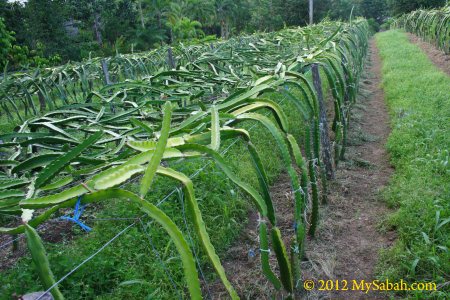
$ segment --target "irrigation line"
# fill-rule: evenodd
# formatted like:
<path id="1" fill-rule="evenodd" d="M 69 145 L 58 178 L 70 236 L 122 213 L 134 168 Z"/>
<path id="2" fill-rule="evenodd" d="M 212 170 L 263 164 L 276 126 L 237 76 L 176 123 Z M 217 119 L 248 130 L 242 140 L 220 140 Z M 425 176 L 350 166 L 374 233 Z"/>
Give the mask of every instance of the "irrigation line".
<path id="1" fill-rule="evenodd" d="M 117 234 L 111 239 L 107 242 L 94 253 L 87 258 L 82 262 L 70 271 L 56 282 L 42 294 L 35 300 L 39 300 L 45 296 L 55 287 L 73 273 L 86 263 L 90 261 L 92 259 L 110 244 L 116 239 L 123 234 L 130 228 L 136 225 L 137 221 L 135 221 Z"/>
<path id="2" fill-rule="evenodd" d="M 153 242 L 153 241 L 145 226 L 145 225 L 141 219 L 139 218 L 140 223 L 143 230 L 146 235 L 155 255 L 157 257 L 161 264 L 169 280 L 172 284 L 174 289 L 177 293 L 179 299 L 183 299 L 177 288 L 177 285 L 173 279 L 173 278 L 165 263 L 162 259 L 160 253 L 157 249 Z"/>
<path id="3" fill-rule="evenodd" d="M 91 218 L 93 219 L 89 219 L 95 222 L 96 221 L 118 221 L 135 220 L 139 220 L 139 218 Z"/>
<path id="4" fill-rule="evenodd" d="M 7 242 L 0 246 L 0 249 L 6 248 L 6 246 L 7 246 L 22 238 L 24 236 L 22 235 L 21 235 L 17 237 L 16 238 L 11 240 L 12 241 Z"/>
<path id="5" fill-rule="evenodd" d="M 212 299 L 209 285 L 206 279 L 200 262 L 198 258 L 197 252 L 194 246 L 194 243 L 191 234 L 191 230 L 190 230 L 187 222 L 186 215 L 184 199 L 184 194 L 182 190 L 178 189 L 178 197 L 182 205 L 182 208 L 183 218 L 186 230 L 187 231 L 189 240 L 192 246 L 194 256 L 202 278 L 204 283 L 205 283 L 207 292 L 209 299 Z"/>

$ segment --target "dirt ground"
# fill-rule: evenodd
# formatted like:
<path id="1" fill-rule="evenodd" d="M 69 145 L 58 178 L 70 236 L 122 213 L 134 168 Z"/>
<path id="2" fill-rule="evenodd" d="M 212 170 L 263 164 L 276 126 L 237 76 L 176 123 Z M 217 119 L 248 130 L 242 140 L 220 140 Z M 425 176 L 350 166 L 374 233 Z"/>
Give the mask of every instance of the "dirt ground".
<path id="1" fill-rule="evenodd" d="M 389 163 L 389 157 L 384 146 L 390 131 L 388 113 L 385 105 L 383 92 L 380 87 L 381 79 L 380 70 L 381 64 L 375 44 L 372 39 L 370 46 L 371 58 L 367 66 L 367 78 L 363 80 L 361 88 L 366 96 L 361 98 L 353 111 L 346 161 L 341 164 L 336 173 L 336 178 L 330 189 L 329 203 L 326 207 L 322 207 L 321 222 L 317 238 L 306 245 L 308 261 L 304 262 L 303 266 L 305 279 L 322 280 L 332 279 L 336 280 L 347 280 L 349 290 L 352 288 L 352 280 L 361 280 L 370 281 L 375 279 L 374 271 L 380 249 L 389 247 L 395 239 L 395 234 L 391 232 L 380 232 L 380 226 L 389 211 L 381 200 L 380 192 L 386 185 L 393 170 Z M 314 290 L 307 295 L 307 299 L 386 299 L 386 295 L 373 293 L 366 294 L 357 291 L 342 291 L 326 292 Z"/>
<path id="2" fill-rule="evenodd" d="M 433 45 L 423 40 L 417 36 L 411 33 L 407 33 L 410 41 L 411 42 L 419 46 L 427 55 L 434 64 L 440 69 L 447 74 L 450 75 L 450 55 L 445 54 L 442 50 L 440 50 Z"/>
<path id="3" fill-rule="evenodd" d="M 381 63 L 373 40 L 370 47 L 371 57 L 367 64 L 366 74 L 361 86 L 363 97 L 354 108 L 349 135 L 349 142 L 345 161 L 341 162 L 336 172 L 336 180 L 330 183 L 328 203 L 320 208 L 320 224 L 315 238 L 306 241 L 306 259 L 301 264 L 302 280 L 313 279 L 317 287 L 312 292 L 303 292 L 297 298 L 304 299 L 386 299 L 387 295 L 358 292 L 333 292 L 317 291 L 320 285 L 318 280 L 348 280 L 350 290 L 352 280 L 373 280 L 375 276 L 374 271 L 380 249 L 389 247 L 396 238 L 393 232 L 381 232 L 380 225 L 389 211 L 381 201 L 380 192 L 387 183 L 393 170 L 389 164 L 389 159 L 385 147 L 386 139 L 390 131 L 388 114 L 385 106 L 383 92 L 380 87 L 381 78 L 380 71 Z M 271 299 L 273 295 L 277 299 L 281 299 L 283 295 L 274 291 L 272 286 L 261 273 L 258 237 L 258 215 L 249 214 L 250 221 L 243 233 L 229 250 L 223 263 L 228 277 L 243 299 Z M 278 222 L 284 237 L 293 237 L 293 202 L 289 180 L 286 174 L 282 174 L 271 190 L 277 213 Z M 227 293 L 218 281 L 208 287 L 210 299 L 227 299 Z M 276 262 L 272 261 L 275 270 Z M 290 243 L 286 240 L 287 248 Z"/>
<path id="4" fill-rule="evenodd" d="M 19 258 L 29 253 L 27 248 L 26 239 L 24 234 L 14 236 L 6 235 L 0 235 L 0 272 L 13 267 Z M 58 220 L 49 220 L 48 222 L 39 226 L 38 229 L 42 239 L 47 242 L 56 243 L 71 240 L 73 237 L 73 223 L 69 222 L 62 222 Z M 11 242 L 16 239 L 16 248 Z M 19 224 L 15 224 L 10 226 L 13 227 Z"/>
<path id="5" fill-rule="evenodd" d="M 261 265 L 259 251 L 259 217 L 257 213 L 251 212 L 249 215 L 249 222 L 239 237 L 237 237 L 236 243 L 228 250 L 222 263 L 225 269 L 228 278 L 237 291 L 241 299 L 271 299 L 274 294 L 278 300 L 282 298 L 283 293 L 274 289 L 272 285 L 261 272 Z M 282 173 L 270 190 L 271 195 L 276 211 L 277 225 L 281 232 L 286 249 L 290 249 L 291 239 L 294 235 L 293 218 L 294 204 L 293 195 L 291 191 L 290 179 L 287 173 Z M 220 281 L 216 281 L 207 288 L 205 283 L 203 283 L 203 291 L 206 299 L 211 299 L 229 299 L 228 294 Z M 276 259 L 274 254 L 270 254 L 270 264 L 273 271 L 278 273 Z"/>

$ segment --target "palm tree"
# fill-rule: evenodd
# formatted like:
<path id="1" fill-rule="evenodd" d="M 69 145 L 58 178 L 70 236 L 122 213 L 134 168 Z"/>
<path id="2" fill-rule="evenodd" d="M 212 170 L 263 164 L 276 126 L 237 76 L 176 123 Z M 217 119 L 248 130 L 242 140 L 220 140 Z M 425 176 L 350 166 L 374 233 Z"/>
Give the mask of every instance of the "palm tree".
<path id="1" fill-rule="evenodd" d="M 238 7 L 235 2 L 236 1 L 230 0 L 217 0 L 215 1 L 216 13 L 216 17 L 220 25 L 221 31 L 221 37 L 225 39 L 227 39 L 229 35 L 230 31 L 230 23 L 238 9 Z"/>
<path id="2" fill-rule="evenodd" d="M 200 22 L 204 26 L 210 26 L 214 25 L 214 22 L 216 18 L 215 2 L 212 0 L 188 0 L 183 3 L 182 10 L 185 14 L 187 16 L 192 20 L 196 20 Z"/>
<path id="3" fill-rule="evenodd" d="M 172 28 L 181 17 L 181 10 L 180 6 L 176 1 L 164 0 L 140 0 L 141 7 L 143 18 L 150 21 L 151 23 L 151 27 L 155 26 L 155 23 L 151 22 L 151 21 L 156 21 L 156 30 L 158 32 L 158 36 L 165 30 L 165 26 Z M 170 41 L 172 41 L 172 34 L 173 33 L 169 32 Z M 160 41 L 163 43 L 163 40 Z"/>
<path id="4" fill-rule="evenodd" d="M 173 28 L 173 32 L 174 36 L 177 41 L 188 40 L 204 36 L 204 34 L 202 30 L 201 31 L 202 24 L 199 22 L 194 20 L 190 20 L 190 19 L 186 17 L 182 17 L 182 18 L 178 20 Z"/>
<path id="5" fill-rule="evenodd" d="M 169 5 L 165 7 L 166 8 L 162 11 L 162 15 L 166 20 L 166 26 L 170 27 L 169 28 L 170 43 L 174 43 L 174 37 L 173 30 L 183 17 L 182 15 L 182 11 L 181 7 L 178 3 L 170 1 Z"/>

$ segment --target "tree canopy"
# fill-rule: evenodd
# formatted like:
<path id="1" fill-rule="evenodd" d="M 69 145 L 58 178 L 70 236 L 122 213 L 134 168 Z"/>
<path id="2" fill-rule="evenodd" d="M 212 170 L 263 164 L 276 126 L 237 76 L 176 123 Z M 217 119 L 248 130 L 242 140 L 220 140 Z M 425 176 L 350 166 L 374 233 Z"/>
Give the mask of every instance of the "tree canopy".
<path id="1" fill-rule="evenodd" d="M 2 48 L 2 57 L 3 61 L 9 57 L 11 68 L 17 68 L 70 60 L 80 60 L 89 56 L 111 55 L 117 51 L 122 53 L 147 50 L 163 44 L 178 42 L 187 43 L 204 39 L 224 38 L 244 32 L 265 31 L 277 30 L 286 26 L 305 26 L 308 21 L 308 0 L 126 0 L 33 0 L 12 2 L 0 0 L 0 17 L 4 19 L 1 26 L 1 40 L 8 45 Z M 322 0 L 314 2 L 314 18 L 317 22 L 324 18 L 337 19 L 348 19 L 350 15 L 371 18 L 380 24 L 388 14 L 396 15 L 422 7 L 430 7 L 444 5 L 446 0 Z"/>

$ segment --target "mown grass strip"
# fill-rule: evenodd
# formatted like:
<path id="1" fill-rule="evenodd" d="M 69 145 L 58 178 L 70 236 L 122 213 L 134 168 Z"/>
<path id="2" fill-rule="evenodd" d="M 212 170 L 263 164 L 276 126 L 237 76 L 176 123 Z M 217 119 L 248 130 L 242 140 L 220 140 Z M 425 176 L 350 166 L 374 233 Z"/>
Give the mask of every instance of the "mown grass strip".
<path id="1" fill-rule="evenodd" d="M 388 225 L 397 229 L 398 239 L 394 247 L 383 254 L 380 268 L 383 277 L 393 280 L 404 280 L 412 282 L 423 281 L 432 281 L 437 284 L 447 282 L 450 271 L 450 180 L 448 163 L 450 143 L 449 125 L 450 115 L 450 77 L 439 70 L 417 46 L 410 43 L 405 33 L 395 30 L 378 34 L 376 38 L 382 61 L 383 86 L 392 121 L 392 130 L 387 146 L 391 156 L 391 161 L 396 170 L 385 193 L 386 202 L 399 209 L 388 218 Z M 433 292 L 433 296 L 447 298 L 450 294 L 443 289 Z M 430 297 L 430 292 L 423 291 L 416 295 Z"/>

